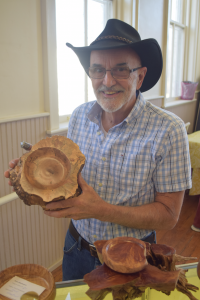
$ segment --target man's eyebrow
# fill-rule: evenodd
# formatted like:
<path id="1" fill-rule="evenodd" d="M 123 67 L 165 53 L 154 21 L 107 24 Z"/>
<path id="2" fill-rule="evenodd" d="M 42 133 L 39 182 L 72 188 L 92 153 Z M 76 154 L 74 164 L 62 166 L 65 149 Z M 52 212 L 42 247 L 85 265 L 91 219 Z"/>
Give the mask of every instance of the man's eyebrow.
<path id="1" fill-rule="evenodd" d="M 102 65 L 100 64 L 94 64 L 96 63 L 92 64 L 92 67 L 102 67 Z"/>
<path id="2" fill-rule="evenodd" d="M 120 66 L 127 65 L 127 63 L 118 63 L 120 64 L 116 64 L 116 66 Z"/>

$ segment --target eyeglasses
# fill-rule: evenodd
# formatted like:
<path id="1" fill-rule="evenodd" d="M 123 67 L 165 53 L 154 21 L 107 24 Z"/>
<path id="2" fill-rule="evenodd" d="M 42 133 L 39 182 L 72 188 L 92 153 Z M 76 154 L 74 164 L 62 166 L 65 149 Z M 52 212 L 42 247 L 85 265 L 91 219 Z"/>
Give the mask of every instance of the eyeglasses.
<path id="1" fill-rule="evenodd" d="M 105 68 L 101 67 L 90 67 L 88 70 L 89 76 L 90 78 L 97 79 L 102 79 L 104 78 L 107 71 L 110 71 L 113 78 L 116 79 L 127 79 L 130 77 L 130 73 L 131 73 L 143 67 L 138 67 L 130 70 L 128 67 L 116 67 L 109 69 L 111 70 L 106 70 Z"/>

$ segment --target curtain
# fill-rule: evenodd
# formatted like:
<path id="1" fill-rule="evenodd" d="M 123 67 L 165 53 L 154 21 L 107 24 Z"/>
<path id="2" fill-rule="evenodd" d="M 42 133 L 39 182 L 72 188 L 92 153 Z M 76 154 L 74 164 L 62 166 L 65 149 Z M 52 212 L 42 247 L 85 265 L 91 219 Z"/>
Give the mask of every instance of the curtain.
<path id="1" fill-rule="evenodd" d="M 113 0 L 113 18 L 115 18 L 124 21 L 129 24 L 131 25 L 138 30 L 138 16 L 139 4 L 139 0 Z"/>

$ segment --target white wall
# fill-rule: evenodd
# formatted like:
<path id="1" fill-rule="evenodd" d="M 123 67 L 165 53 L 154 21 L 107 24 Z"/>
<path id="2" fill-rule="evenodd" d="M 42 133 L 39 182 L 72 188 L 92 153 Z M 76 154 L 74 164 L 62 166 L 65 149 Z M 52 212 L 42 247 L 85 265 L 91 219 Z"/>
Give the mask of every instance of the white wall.
<path id="1" fill-rule="evenodd" d="M 40 0 L 0 0 L 0 60 L 1 64 L 0 71 L 0 118 L 7 118 L 14 115 L 34 114 L 35 113 L 44 112 L 43 89 L 43 78 L 42 55 L 41 24 Z"/>

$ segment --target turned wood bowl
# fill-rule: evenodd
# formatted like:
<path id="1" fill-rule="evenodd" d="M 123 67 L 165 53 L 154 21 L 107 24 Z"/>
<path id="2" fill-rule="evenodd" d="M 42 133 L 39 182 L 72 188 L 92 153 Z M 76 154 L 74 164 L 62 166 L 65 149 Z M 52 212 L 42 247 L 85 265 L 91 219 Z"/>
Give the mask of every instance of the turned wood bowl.
<path id="1" fill-rule="evenodd" d="M 30 282 L 45 287 L 45 289 L 39 297 L 39 300 L 51 300 L 55 299 L 56 292 L 54 278 L 51 272 L 50 272 L 45 268 L 42 266 L 35 264 L 22 264 L 20 265 L 16 265 L 8 268 L 0 272 L 0 288 L 15 276 L 17 276 Z M 10 299 L 1 295 L 0 294 L 0 299 L 3 300 L 10 300 Z"/>
<path id="2" fill-rule="evenodd" d="M 103 260 L 108 267 L 117 272 L 124 273 L 134 273 L 142 270 L 147 266 L 146 251 L 146 244 L 142 241 L 135 238 L 129 237 L 118 237 L 113 239 L 109 240 L 103 245 L 102 250 L 102 256 Z"/>
<path id="3" fill-rule="evenodd" d="M 33 145 L 30 151 L 22 155 L 17 165 L 10 172 L 10 180 L 15 191 L 21 200 L 22 199 L 26 205 L 40 205 L 44 209 L 46 209 L 46 203 L 53 201 L 57 201 L 76 197 L 80 195 L 81 189 L 78 183 L 78 176 L 82 169 L 85 163 L 85 157 L 80 150 L 78 145 L 71 140 L 63 136 L 52 136 L 54 137 L 44 139 Z"/>

